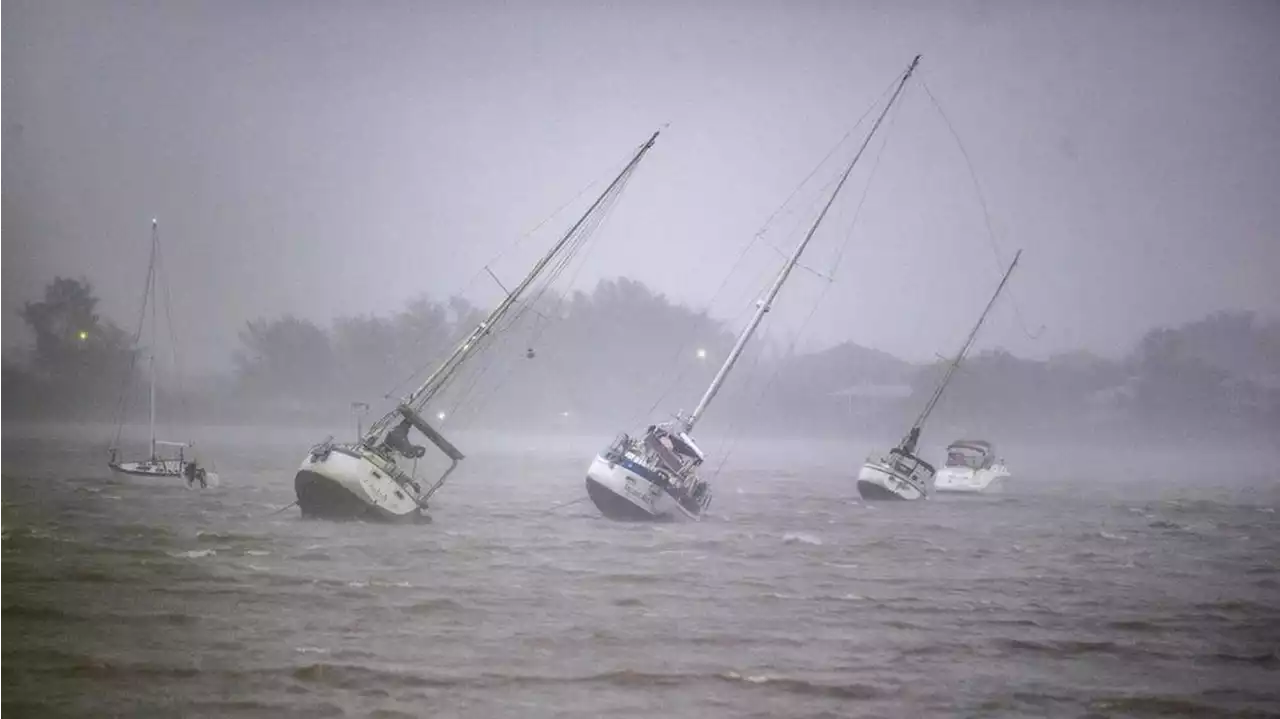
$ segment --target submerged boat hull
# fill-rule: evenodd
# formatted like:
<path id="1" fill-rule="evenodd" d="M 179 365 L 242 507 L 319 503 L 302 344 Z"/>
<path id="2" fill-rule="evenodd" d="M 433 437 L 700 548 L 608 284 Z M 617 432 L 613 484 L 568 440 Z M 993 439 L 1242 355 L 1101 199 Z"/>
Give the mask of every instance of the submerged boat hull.
<path id="1" fill-rule="evenodd" d="M 417 522 L 430 521 L 430 517 L 420 509 L 419 505 L 391 476 L 387 468 L 376 466 L 375 461 L 359 450 L 347 447 L 333 446 L 322 452 L 314 452 L 304 459 L 295 476 L 297 502 L 303 517 L 333 520 L 357 520 L 387 522 Z"/>
<path id="2" fill-rule="evenodd" d="M 992 467 L 978 470 L 952 467 L 941 469 L 936 477 L 934 490 L 939 493 L 978 494 L 993 494 L 1003 491 L 1011 473 L 1003 466 L 997 465 Z"/>
<path id="3" fill-rule="evenodd" d="M 688 516 L 672 496 L 659 485 L 645 477 L 643 468 L 636 466 L 628 466 L 629 461 L 614 463 L 597 454 L 588 470 L 586 481 L 587 492 L 594 505 L 609 519 L 624 521 L 672 521 Z"/>
<path id="4" fill-rule="evenodd" d="M 933 473 L 922 468 L 913 474 L 909 474 L 896 470 L 893 465 L 885 461 L 867 461 L 860 470 L 857 482 L 857 488 L 861 497 L 868 500 L 895 500 L 910 501 L 928 498 L 929 486 Z"/>

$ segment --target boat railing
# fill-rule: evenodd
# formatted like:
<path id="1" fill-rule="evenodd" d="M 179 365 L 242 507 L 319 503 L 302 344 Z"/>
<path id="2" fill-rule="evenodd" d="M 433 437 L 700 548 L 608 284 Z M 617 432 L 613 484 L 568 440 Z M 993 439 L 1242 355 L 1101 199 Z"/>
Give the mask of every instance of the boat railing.
<path id="1" fill-rule="evenodd" d="M 605 449 L 605 458 L 611 461 L 616 461 L 622 458 L 629 449 L 632 443 L 630 436 L 627 433 L 623 432 L 618 434 L 609 446 Z"/>
<path id="2" fill-rule="evenodd" d="M 397 406 L 398 412 L 413 426 L 426 436 L 430 441 L 448 457 L 451 463 L 443 473 L 422 495 L 418 502 L 420 506 L 425 506 L 430 497 L 443 486 L 448 478 L 465 456 L 412 408 L 404 404 Z"/>

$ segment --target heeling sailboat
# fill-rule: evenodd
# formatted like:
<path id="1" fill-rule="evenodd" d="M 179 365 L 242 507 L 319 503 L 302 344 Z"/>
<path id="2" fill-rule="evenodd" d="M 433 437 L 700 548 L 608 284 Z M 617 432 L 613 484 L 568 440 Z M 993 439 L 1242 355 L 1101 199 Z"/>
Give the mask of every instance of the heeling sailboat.
<path id="1" fill-rule="evenodd" d="M 959 366 L 973 345 L 979 330 L 1007 283 L 1022 254 L 1019 250 L 978 320 L 958 352 L 949 364 L 933 394 L 899 445 L 878 457 L 869 458 L 860 470 L 857 482 L 858 492 L 863 498 L 873 500 L 915 500 L 929 497 L 933 490 L 936 471 L 932 465 L 915 455 L 921 430 L 940 399 Z"/>
<path id="2" fill-rule="evenodd" d="M 151 477 L 184 477 L 190 486 L 198 482 L 203 487 L 217 482 L 217 476 L 198 466 L 194 457 L 187 458 L 186 450 L 191 447 L 191 443 L 156 439 L 157 407 L 156 380 L 156 362 L 158 303 L 157 283 L 160 267 L 159 233 L 157 221 L 153 219 L 149 262 L 138 329 L 135 334 L 135 344 L 141 339 L 143 327 L 150 311 L 150 335 L 148 349 L 149 417 L 149 453 L 146 459 L 135 461 L 121 461 L 120 441 L 125 419 L 125 398 L 130 388 L 126 385 L 121 401 L 121 415 L 117 426 L 116 435 L 110 448 L 109 468 L 115 472 L 128 475 Z M 161 447 L 170 450 L 171 454 L 166 457 L 160 452 Z"/>
<path id="3" fill-rule="evenodd" d="M 560 267 L 606 214 L 660 134 L 655 131 L 587 210 L 533 267 L 527 275 L 416 389 L 403 398 L 397 407 L 378 420 L 355 443 L 334 443 L 331 437 L 312 447 L 295 475 L 296 500 L 303 516 L 336 520 L 365 519 L 380 521 L 429 521 L 428 503 L 465 456 L 422 417 L 426 405 L 454 381 L 464 364 L 487 344 L 484 340 L 505 328 L 498 326 L 512 311 L 532 284 L 557 260 Z M 412 444 L 408 435 L 415 428 L 446 456 L 451 464 L 433 483 L 424 488 L 413 471 L 407 472 L 397 463 L 397 457 L 415 461 L 426 453 L 425 447 Z"/>
<path id="4" fill-rule="evenodd" d="M 648 426 L 641 437 L 632 437 L 624 433 L 594 458 L 587 471 L 586 486 L 588 495 L 597 508 L 609 519 L 633 521 L 687 519 L 699 520 L 709 506 L 712 498 L 711 486 L 697 474 L 705 456 L 692 436 L 692 431 L 715 397 L 839 194 L 848 178 L 919 63 L 918 54 L 903 74 L 893 93 L 835 186 L 822 209 L 775 278 L 727 357 L 691 414 L 684 416 L 679 412 L 673 421 Z"/>

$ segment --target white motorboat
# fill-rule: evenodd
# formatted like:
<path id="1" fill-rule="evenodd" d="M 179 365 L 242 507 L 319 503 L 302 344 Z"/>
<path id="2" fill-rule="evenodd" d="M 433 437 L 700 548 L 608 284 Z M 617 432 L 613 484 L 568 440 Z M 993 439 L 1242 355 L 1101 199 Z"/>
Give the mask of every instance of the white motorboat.
<path id="1" fill-rule="evenodd" d="M 860 470 L 856 484 L 859 495 L 868 500 L 912 500 L 927 499 L 934 489 L 936 481 L 936 469 L 915 454 L 921 430 L 976 339 L 979 330 L 1007 283 L 1022 254 L 1019 249 L 987 305 L 959 351 L 950 363 L 929 401 L 898 446 L 881 455 L 869 457 Z"/>
<path id="2" fill-rule="evenodd" d="M 156 291 L 158 274 L 161 270 L 158 224 L 153 218 L 152 225 L 150 257 L 139 324 L 134 336 L 134 346 L 138 345 L 142 338 L 143 326 L 150 312 L 150 332 L 148 352 L 149 412 L 149 453 L 144 460 L 123 461 L 120 444 L 126 417 L 129 386 L 124 387 L 115 437 L 109 450 L 108 467 L 115 473 L 141 477 L 164 478 L 184 478 L 189 487 L 204 488 L 218 483 L 218 476 L 199 465 L 189 442 L 158 440 L 156 436 L 157 404 L 156 386 L 157 306 L 160 297 Z M 168 325 L 172 328 L 172 317 Z M 160 452 L 163 447 L 167 454 Z"/>
<path id="3" fill-rule="evenodd" d="M 942 493 L 996 493 L 1002 491 L 1011 474 L 1002 459 L 997 457 L 994 446 L 986 440 L 962 440 L 953 441 L 947 448 L 947 459 L 944 467 L 936 474 L 935 491 Z"/>
<path id="4" fill-rule="evenodd" d="M 918 64 L 920 57 L 916 56 L 901 77 L 893 93 L 827 199 L 825 204 L 764 295 L 756 304 L 756 310 L 692 413 L 686 416 L 678 412 L 673 421 L 651 425 L 637 438 L 623 433 L 593 459 L 587 470 L 586 488 L 589 498 L 605 517 L 616 520 L 663 521 L 681 519 L 700 520 L 713 499 L 710 484 L 697 473 L 706 457 L 692 436 L 692 431 L 718 392 L 832 206 L 856 165 Z"/>
<path id="5" fill-rule="evenodd" d="M 457 377 L 462 366 L 489 344 L 487 340 L 511 327 L 512 314 L 535 281 L 544 275 L 554 277 L 575 255 L 606 216 L 644 156 L 654 144 L 659 133 L 655 132 L 637 151 L 597 199 L 479 325 L 450 354 L 423 383 L 352 443 L 339 443 L 331 437 L 312 447 L 298 468 L 294 482 L 298 505 L 304 517 L 340 520 L 361 519 L 398 522 L 429 521 L 428 503 L 465 456 L 424 419 L 425 407 Z M 417 460 L 425 455 L 426 448 L 412 443 L 408 435 L 415 428 L 447 457 L 450 464 L 434 482 L 426 483 L 417 477 Z M 408 471 L 398 462 L 407 459 Z"/>

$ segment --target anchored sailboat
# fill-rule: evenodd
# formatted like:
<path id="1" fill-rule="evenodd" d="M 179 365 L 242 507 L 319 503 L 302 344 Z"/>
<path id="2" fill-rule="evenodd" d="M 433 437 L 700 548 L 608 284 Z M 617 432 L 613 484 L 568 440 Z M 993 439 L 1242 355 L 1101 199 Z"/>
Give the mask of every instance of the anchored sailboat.
<path id="1" fill-rule="evenodd" d="M 153 219 L 152 224 L 150 257 L 144 292 L 142 313 L 135 337 L 135 344 L 141 339 L 143 326 L 150 311 L 150 334 L 148 351 L 149 413 L 149 453 L 146 459 L 135 461 L 121 461 L 120 443 L 124 422 L 124 398 L 130 389 L 126 385 L 121 402 L 121 415 L 110 451 L 108 466 L 115 472 L 128 475 L 152 477 L 184 477 L 189 485 L 193 486 L 198 483 L 202 488 L 217 481 L 217 475 L 200 468 L 192 455 L 189 459 L 185 451 L 191 447 L 191 443 L 156 439 L 157 402 L 156 387 L 156 362 L 158 301 L 157 282 L 160 269 L 159 235 L 157 222 Z M 162 448 L 169 451 L 167 456 L 161 452 Z"/>
<path id="2" fill-rule="evenodd" d="M 973 345 L 979 330 L 1010 277 L 1022 253 L 1019 249 L 998 287 L 959 351 L 950 363 L 932 396 L 899 445 L 881 456 L 869 458 L 860 471 L 856 487 L 864 499 L 914 500 L 928 497 L 933 490 L 936 471 L 932 465 L 915 455 L 916 448 L 922 428 L 940 399 L 959 366 Z"/>
<path id="3" fill-rule="evenodd" d="M 523 295 L 554 261 L 562 267 L 602 220 L 660 134 L 655 131 L 589 208 L 533 267 L 528 274 L 452 352 L 422 384 L 402 399 L 397 407 L 377 421 L 355 443 L 335 443 L 331 437 L 312 447 L 295 475 L 296 500 L 303 516 L 331 519 L 367 519 L 383 521 L 429 521 L 428 503 L 465 456 L 423 417 L 424 407 L 456 378 L 463 365 L 486 345 L 486 339 L 506 328 L 499 325 L 516 308 Z M 398 457 L 414 461 L 424 456 L 426 449 L 409 441 L 409 432 L 415 428 L 447 457 L 451 464 L 433 483 L 424 487 L 412 469 L 407 473 L 398 463 Z"/>
<path id="4" fill-rule="evenodd" d="M 823 208 L 776 277 L 709 386 L 690 415 L 677 414 L 674 420 L 649 426 L 639 438 L 624 433 L 594 458 L 587 472 L 586 487 L 589 498 L 606 517 L 617 520 L 668 520 L 682 518 L 699 520 L 710 505 L 712 494 L 709 483 L 697 475 L 706 456 L 692 437 L 692 431 L 713 400 L 825 217 L 845 183 L 919 62 L 918 54 L 903 74 L 894 91 L 828 198 Z"/>

